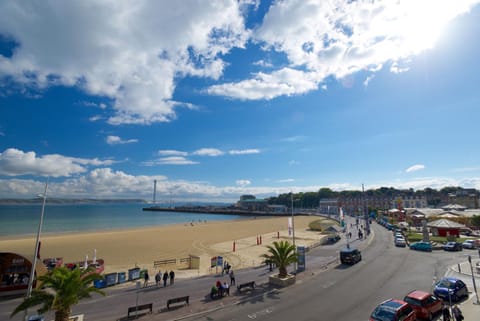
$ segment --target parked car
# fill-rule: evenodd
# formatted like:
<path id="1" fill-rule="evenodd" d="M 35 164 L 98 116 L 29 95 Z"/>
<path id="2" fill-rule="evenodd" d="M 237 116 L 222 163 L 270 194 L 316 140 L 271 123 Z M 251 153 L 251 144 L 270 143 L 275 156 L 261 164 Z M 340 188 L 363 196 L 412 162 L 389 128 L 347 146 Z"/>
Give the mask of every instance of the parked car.
<path id="1" fill-rule="evenodd" d="M 442 300 L 431 294 L 420 290 L 416 290 L 409 293 L 405 296 L 404 301 L 408 303 L 415 310 L 417 319 L 418 318 L 429 320 L 433 320 L 436 314 L 442 311 Z"/>
<path id="2" fill-rule="evenodd" d="M 410 249 L 414 250 L 431 252 L 432 250 L 432 245 L 428 242 L 418 241 L 420 242 L 415 242 L 411 244 L 410 245 Z"/>
<path id="3" fill-rule="evenodd" d="M 400 247 L 406 247 L 406 240 L 402 237 L 396 237 L 394 242 L 395 246 Z"/>
<path id="4" fill-rule="evenodd" d="M 436 283 L 433 291 L 434 295 L 442 299 L 447 302 L 451 301 L 454 302 L 458 301 L 464 297 L 468 297 L 468 289 L 465 283 L 461 280 L 456 278 L 450 277 L 444 277 Z"/>
<path id="5" fill-rule="evenodd" d="M 326 239 L 326 244 L 333 244 L 339 241 L 342 238 L 337 234 L 333 235 L 328 236 L 327 241 Z"/>
<path id="6" fill-rule="evenodd" d="M 377 306 L 371 314 L 369 320 L 372 321 L 395 321 L 399 320 L 408 321 L 412 321 L 416 320 L 416 314 L 413 308 L 406 302 L 401 300 L 394 299 L 390 299 L 383 302 Z"/>
<path id="7" fill-rule="evenodd" d="M 347 248 L 349 247 L 342 249 L 340 252 L 340 260 L 342 264 L 348 264 L 352 265 L 362 260 L 361 252 L 358 249 L 354 248 Z"/>
<path id="8" fill-rule="evenodd" d="M 480 240 L 476 240 L 470 239 L 469 240 L 465 240 L 462 244 L 462 247 L 466 249 L 474 249 L 480 247 Z"/>
<path id="9" fill-rule="evenodd" d="M 461 251 L 463 250 L 462 245 L 462 243 L 454 242 L 447 242 L 443 247 L 444 250 L 447 251 Z"/>

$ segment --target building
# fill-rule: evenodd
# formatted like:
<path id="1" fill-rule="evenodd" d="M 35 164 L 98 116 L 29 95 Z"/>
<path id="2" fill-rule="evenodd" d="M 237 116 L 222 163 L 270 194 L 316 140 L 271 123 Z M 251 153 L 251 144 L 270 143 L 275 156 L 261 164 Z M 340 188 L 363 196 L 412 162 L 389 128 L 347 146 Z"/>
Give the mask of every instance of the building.
<path id="1" fill-rule="evenodd" d="M 427 225 L 430 229 L 433 236 L 440 236 L 444 237 L 451 236 L 459 237 L 460 235 L 460 230 L 467 228 L 463 225 L 447 219 L 440 219 L 427 223 Z"/>
<path id="2" fill-rule="evenodd" d="M 241 199 L 236 203 L 236 207 L 237 207 L 244 210 L 253 211 L 268 211 L 268 201 L 264 199 L 258 199 L 253 195 L 243 195 L 239 198 Z"/>

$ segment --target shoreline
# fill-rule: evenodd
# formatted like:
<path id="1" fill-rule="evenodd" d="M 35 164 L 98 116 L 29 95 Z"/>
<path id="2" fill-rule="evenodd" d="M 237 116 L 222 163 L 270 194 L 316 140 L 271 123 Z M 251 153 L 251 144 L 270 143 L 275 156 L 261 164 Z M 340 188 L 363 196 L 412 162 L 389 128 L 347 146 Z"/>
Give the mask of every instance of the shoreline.
<path id="1" fill-rule="evenodd" d="M 105 273 L 126 271 L 135 267 L 147 269 L 152 273 L 157 270 L 174 269 L 179 278 L 203 275 L 211 273 L 210 262 L 211 257 L 220 255 L 230 262 L 235 269 L 261 264 L 260 255 L 267 252 L 265 246 L 277 240 L 277 236 L 281 239 L 289 239 L 287 221 L 287 217 L 261 218 L 257 218 L 220 221 L 213 221 L 188 223 L 154 226 L 143 228 L 119 229 L 104 231 L 42 235 L 40 255 L 42 259 L 52 257 L 63 257 L 64 262 L 75 262 L 84 260 L 86 254 L 91 260 L 94 250 L 98 251 L 96 256 L 105 260 Z M 295 230 L 297 245 L 318 243 L 323 236 L 318 232 L 308 231 L 308 223 L 322 218 L 317 216 L 295 216 Z M 27 254 L 32 252 L 35 247 L 35 236 L 31 237 L 0 239 L 0 251 Z M 189 257 L 191 255 L 200 257 L 200 269 L 190 270 L 176 266 L 165 266 L 154 268 L 154 261 Z M 262 244 L 258 245 L 258 236 L 263 236 Z M 236 243 L 235 252 L 231 247 Z"/>

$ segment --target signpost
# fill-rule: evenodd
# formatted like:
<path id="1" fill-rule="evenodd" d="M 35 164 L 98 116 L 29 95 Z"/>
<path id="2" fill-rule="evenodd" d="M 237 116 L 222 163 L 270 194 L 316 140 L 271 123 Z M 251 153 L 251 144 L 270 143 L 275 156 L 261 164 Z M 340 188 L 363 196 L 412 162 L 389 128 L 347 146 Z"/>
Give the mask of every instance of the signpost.
<path id="1" fill-rule="evenodd" d="M 305 261 L 306 255 L 305 256 L 306 250 L 304 246 L 298 246 L 297 248 L 298 266 L 297 271 L 299 271 L 300 272 L 305 270 L 306 268 L 306 259 Z"/>

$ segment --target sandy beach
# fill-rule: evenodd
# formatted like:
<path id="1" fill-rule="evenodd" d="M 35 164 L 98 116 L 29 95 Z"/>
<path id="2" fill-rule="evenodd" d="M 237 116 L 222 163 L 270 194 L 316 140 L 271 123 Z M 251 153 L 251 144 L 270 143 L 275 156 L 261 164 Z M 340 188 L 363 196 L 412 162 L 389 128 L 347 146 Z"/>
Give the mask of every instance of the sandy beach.
<path id="1" fill-rule="evenodd" d="M 261 264 L 260 254 L 266 253 L 265 246 L 276 240 L 291 240 L 292 236 L 288 236 L 287 217 L 261 218 L 233 221 L 201 222 L 137 229 L 118 230 L 56 235 L 44 235 L 41 239 L 41 259 L 51 257 L 63 257 L 64 262 L 83 261 L 86 255 L 91 259 L 96 248 L 97 257 L 105 259 L 105 273 L 114 272 L 122 272 L 137 266 L 149 270 L 151 274 L 157 270 L 174 269 L 178 277 L 188 277 L 216 272 L 210 268 L 210 257 L 221 255 L 236 269 L 257 265 Z M 297 216 L 295 220 L 295 227 L 296 245 L 310 246 L 319 242 L 324 236 L 318 232 L 309 231 L 307 226 L 310 222 L 321 218 L 308 216 Z M 22 254 L 33 254 L 35 246 L 35 238 L 24 238 L 0 239 L 0 252 L 14 252 Z M 185 258 L 191 255 L 200 257 L 200 269 L 190 270 L 180 265 L 171 265 L 154 268 L 153 261 Z M 257 246 L 257 239 L 260 235 L 262 239 L 262 244 Z M 232 250 L 235 241 L 235 251 Z"/>

